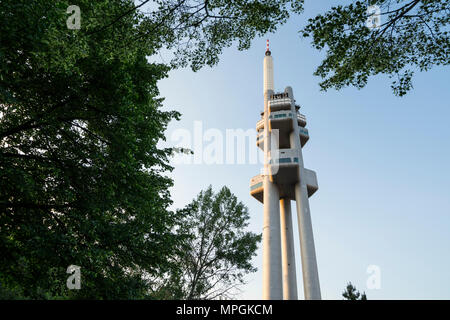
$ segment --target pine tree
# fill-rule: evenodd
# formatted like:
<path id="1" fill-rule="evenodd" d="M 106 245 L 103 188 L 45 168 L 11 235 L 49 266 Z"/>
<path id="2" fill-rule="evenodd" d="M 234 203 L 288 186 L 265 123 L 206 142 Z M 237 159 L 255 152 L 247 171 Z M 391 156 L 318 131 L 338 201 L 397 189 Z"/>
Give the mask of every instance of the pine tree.
<path id="1" fill-rule="evenodd" d="M 342 294 L 343 297 L 347 300 L 367 300 L 367 296 L 366 295 L 364 291 L 361 295 L 359 291 L 357 291 L 356 287 L 351 284 L 351 282 L 350 281 L 347 285 L 346 289 Z"/>

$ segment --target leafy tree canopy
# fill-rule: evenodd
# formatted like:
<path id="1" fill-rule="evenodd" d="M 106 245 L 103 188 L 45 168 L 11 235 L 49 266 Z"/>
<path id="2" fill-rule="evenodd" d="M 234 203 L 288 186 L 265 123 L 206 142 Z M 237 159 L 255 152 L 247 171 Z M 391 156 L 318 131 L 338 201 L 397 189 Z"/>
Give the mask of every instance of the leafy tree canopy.
<path id="1" fill-rule="evenodd" d="M 312 46 L 319 50 L 326 50 L 326 57 L 315 71 L 315 75 L 320 76 L 323 80 L 320 84 L 323 91 L 332 88 L 338 89 L 351 85 L 361 89 L 366 85 L 370 76 L 381 74 L 388 74 L 391 78 L 395 78 L 391 86 L 395 95 L 404 96 L 412 87 L 412 78 L 415 70 L 426 71 L 435 65 L 448 65 L 450 43 L 448 29 L 450 4 L 445 0 L 371 0 L 369 1 L 356 1 L 352 4 L 335 6 L 327 12 L 310 19 L 307 25 L 301 32 L 303 37 L 312 37 Z M 376 5 L 380 10 L 378 28 L 368 28 L 366 22 L 375 11 L 368 10 L 369 5 Z"/>
<path id="2" fill-rule="evenodd" d="M 21 287 L 25 297 L 38 298 L 71 296 L 89 298 L 126 298 L 142 296 L 147 288 L 142 275 L 158 273 L 167 268 L 166 256 L 172 252 L 176 236 L 170 231 L 174 215 L 167 210 L 170 200 L 167 189 L 172 182 L 160 173 L 170 169 L 167 163 L 168 150 L 157 149 L 156 143 L 160 139 L 169 120 L 179 115 L 175 112 L 161 112 L 156 81 L 166 76 L 168 69 L 165 65 L 148 63 L 146 56 L 153 51 L 141 45 L 131 45 L 125 49 L 116 45 L 134 36 L 138 15 L 128 15 L 114 31 L 83 37 L 75 30 L 68 30 L 66 25 L 68 1 L 17 1 L 1 1 L 0 52 L 0 221 L 2 262 L 0 268 L 1 283 L 9 288 Z M 82 27 L 103 23 L 102 15 L 113 16 L 129 8 L 129 3 L 121 1 L 79 1 L 83 14 Z M 82 290 L 68 292 L 66 285 L 66 268 L 72 264 L 81 266 Z"/>
<path id="3" fill-rule="evenodd" d="M 243 0 L 232 1 L 224 0 L 177 0 L 173 1 L 157 0 L 159 9 L 145 18 L 144 22 L 160 21 L 164 28 L 164 42 L 167 48 L 174 50 L 175 58 L 172 63 L 177 66 L 190 64 L 194 71 L 205 65 L 213 66 L 218 63 L 219 56 L 223 49 L 230 46 L 236 41 L 240 50 L 248 49 L 253 38 L 275 31 L 278 26 L 286 22 L 291 13 L 302 13 L 304 0 L 265 0 L 261 1 Z M 147 24 L 143 24 L 145 33 Z"/>
<path id="4" fill-rule="evenodd" d="M 211 186 L 202 192 L 189 204 L 178 212 L 182 218 L 179 227 L 179 232 L 185 239 L 180 248 L 179 254 L 174 257 L 177 266 L 165 281 L 161 282 L 159 292 L 165 298 L 188 299 L 202 299 L 231 298 L 237 292 L 240 285 L 244 283 L 245 274 L 256 271 L 251 262 L 252 257 L 256 255 L 257 245 L 261 240 L 261 236 L 245 230 L 250 218 L 247 207 L 235 197 L 227 187 L 223 187 L 218 193 L 213 193 Z"/>

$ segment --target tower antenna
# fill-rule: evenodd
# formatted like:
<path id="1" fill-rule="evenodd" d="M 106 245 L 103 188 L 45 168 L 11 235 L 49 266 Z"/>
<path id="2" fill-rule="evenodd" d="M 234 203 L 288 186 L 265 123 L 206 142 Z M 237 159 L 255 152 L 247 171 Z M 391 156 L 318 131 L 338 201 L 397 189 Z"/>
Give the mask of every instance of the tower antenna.
<path id="1" fill-rule="evenodd" d="M 266 50 L 265 55 L 271 55 L 271 53 L 269 49 L 269 39 L 267 39 L 266 42 Z"/>

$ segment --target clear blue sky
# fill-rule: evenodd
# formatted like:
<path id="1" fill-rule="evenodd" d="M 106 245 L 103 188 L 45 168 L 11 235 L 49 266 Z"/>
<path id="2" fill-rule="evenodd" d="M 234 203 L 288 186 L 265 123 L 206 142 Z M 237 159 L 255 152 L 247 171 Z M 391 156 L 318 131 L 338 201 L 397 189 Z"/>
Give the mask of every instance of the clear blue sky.
<path id="1" fill-rule="evenodd" d="M 319 189 L 310 202 L 322 295 L 323 299 L 341 299 L 341 293 L 349 280 L 361 291 L 366 291 L 369 299 L 450 299 L 450 98 L 448 68 L 438 67 L 426 73 L 415 74 L 413 91 L 403 98 L 394 97 L 390 88 L 390 79 L 386 76 L 373 77 L 364 89 L 347 88 L 340 91 L 321 92 L 318 85 L 319 79 L 311 75 L 324 55 L 311 47 L 308 40 L 302 40 L 297 33 L 306 19 L 326 10 L 331 3 L 307 0 L 304 15 L 293 17 L 274 34 L 254 40 L 250 50 L 241 52 L 234 47 L 225 50 L 218 66 L 194 73 L 189 69 L 177 70 L 170 73 L 170 77 L 160 82 L 161 96 L 165 97 L 164 107 L 182 112 L 182 121 L 172 123 L 167 132 L 169 146 L 171 133 L 178 128 L 185 128 L 192 132 L 194 121 L 202 121 L 204 131 L 211 128 L 219 129 L 225 135 L 225 129 L 252 129 L 260 118 L 259 112 L 263 109 L 262 80 L 262 64 L 265 47 L 265 39 L 269 37 L 274 63 L 276 91 L 280 91 L 289 85 L 293 87 L 296 100 L 302 107 L 301 112 L 307 116 L 310 139 L 303 150 L 305 166 L 317 172 Z M 171 191 L 175 208 L 183 207 L 211 183 L 215 191 L 226 184 L 248 208 L 251 215 L 250 231 L 262 233 L 262 204 L 249 195 L 249 179 L 260 172 L 260 164 L 208 165 L 177 165 L 172 175 L 175 183 Z M 260 299 L 262 295 L 262 248 L 253 261 L 259 271 L 247 277 L 248 283 L 238 297 L 246 299 Z M 366 288 L 368 265 L 378 265 L 381 269 L 381 289 L 375 290 Z M 294 223 L 299 298 L 303 298 L 296 215 L 293 211 Z M 257 148 L 253 140 L 251 147 Z"/>

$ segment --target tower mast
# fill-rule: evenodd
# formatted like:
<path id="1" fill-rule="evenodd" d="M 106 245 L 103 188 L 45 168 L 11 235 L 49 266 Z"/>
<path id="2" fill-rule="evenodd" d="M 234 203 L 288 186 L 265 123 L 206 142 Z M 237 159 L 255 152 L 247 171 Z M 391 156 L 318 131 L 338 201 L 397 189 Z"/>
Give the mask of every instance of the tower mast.
<path id="1" fill-rule="evenodd" d="M 265 142 L 263 147 L 264 153 L 263 188 L 268 192 L 264 192 L 263 235 L 263 299 L 270 300 L 280 300 L 283 298 L 282 291 L 282 284 L 281 245 L 279 199 L 278 189 L 273 180 L 270 174 L 270 163 L 271 148 L 276 149 L 279 147 L 270 142 L 275 141 L 269 128 L 269 114 L 270 112 L 268 102 L 274 91 L 273 70 L 273 61 L 269 47 L 268 39 L 263 65 L 264 75 L 264 85 L 263 89 L 264 101 L 264 113 L 263 117 L 264 125 L 263 138 Z"/>

